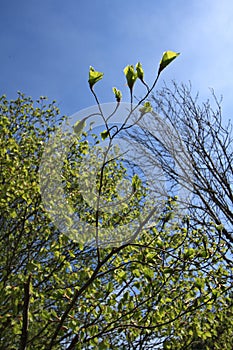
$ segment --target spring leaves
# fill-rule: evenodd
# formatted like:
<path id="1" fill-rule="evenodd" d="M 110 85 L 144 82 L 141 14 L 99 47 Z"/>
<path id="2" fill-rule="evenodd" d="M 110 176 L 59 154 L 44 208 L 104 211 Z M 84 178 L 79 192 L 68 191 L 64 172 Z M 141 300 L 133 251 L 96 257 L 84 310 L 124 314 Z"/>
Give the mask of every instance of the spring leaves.
<path id="1" fill-rule="evenodd" d="M 104 73 L 99 72 L 94 70 L 95 69 L 91 66 L 90 65 L 89 74 L 89 80 L 88 80 L 91 91 L 92 90 L 94 85 L 100 80 L 103 78 Z"/>
<path id="2" fill-rule="evenodd" d="M 174 59 L 180 55 L 180 53 L 176 53 L 172 51 L 167 51 L 165 52 L 164 52 L 163 56 L 160 62 L 159 70 L 158 71 L 158 76 L 162 71 L 162 70 L 168 66 Z"/>
<path id="3" fill-rule="evenodd" d="M 135 69 L 133 65 L 129 65 L 124 68 L 124 73 L 126 78 L 127 84 L 130 90 L 131 95 L 132 94 L 133 88 L 137 78 L 145 85 L 147 86 L 145 82 L 144 81 L 144 72 L 142 66 L 140 62 L 138 62 L 135 67 Z M 159 65 L 157 76 L 156 80 L 157 79 L 162 71 L 177 57 L 178 57 L 180 53 L 178 53 L 171 51 L 166 51 L 163 55 Z M 88 79 L 90 89 L 93 91 L 93 88 L 96 83 L 103 78 L 104 73 L 96 71 L 93 67 L 90 67 L 89 72 L 89 81 Z M 114 87 L 113 92 L 115 96 L 117 102 L 120 102 L 122 97 L 121 91 Z"/>

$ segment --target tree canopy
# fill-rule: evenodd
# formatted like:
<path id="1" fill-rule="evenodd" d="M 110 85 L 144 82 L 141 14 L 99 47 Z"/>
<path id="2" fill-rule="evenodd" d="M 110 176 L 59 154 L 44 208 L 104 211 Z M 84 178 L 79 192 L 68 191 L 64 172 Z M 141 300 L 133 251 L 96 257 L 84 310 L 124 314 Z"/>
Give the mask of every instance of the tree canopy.
<path id="1" fill-rule="evenodd" d="M 65 199 L 77 216 L 79 222 L 86 222 L 93 227 L 94 239 L 90 241 L 60 231 L 44 204 L 43 193 L 47 190 L 46 179 L 41 172 L 43 157 L 50 138 L 57 134 L 66 117 L 61 116 L 55 102 L 50 103 L 43 97 L 34 102 L 31 98 L 19 93 L 17 99 L 9 101 L 3 95 L 0 100 L 0 164 L 1 168 L 0 179 L 0 253 L 1 257 L 0 278 L 0 348 L 5 350 L 116 349 L 232 349 L 232 267 L 230 263 L 231 232 L 230 223 L 214 220 L 212 213 L 223 209 L 224 193 L 220 190 L 218 196 L 208 190 L 206 198 L 214 200 L 215 206 L 209 203 L 210 212 L 206 211 L 211 220 L 204 219 L 201 206 L 191 202 L 191 209 L 197 209 L 195 222 L 192 211 L 182 212 L 179 197 L 167 192 L 159 213 L 151 220 L 143 222 L 142 214 L 150 189 L 139 173 L 133 172 L 118 156 L 118 151 L 108 146 L 120 130 L 131 132 L 132 140 L 139 136 L 130 117 L 136 109 L 132 103 L 134 82 L 138 78 L 146 89 L 145 97 L 137 104 L 139 121 L 148 120 L 148 115 L 153 122 L 154 114 L 151 104 L 147 99 L 154 87 L 161 72 L 178 54 L 169 51 L 163 55 L 155 81 L 150 88 L 145 81 L 141 64 L 126 67 L 125 74 L 130 92 L 130 110 L 121 124 L 113 128 L 106 117 L 103 122 L 105 129 L 97 134 L 90 127 L 87 133 L 84 129 L 84 122 L 75 124 L 71 143 L 63 163 L 61 174 Z M 107 142 L 107 151 L 100 153 L 109 157 L 101 159 L 93 186 L 106 205 L 110 206 L 115 201 L 120 204 L 117 211 L 101 210 L 98 200 L 91 210 L 80 183 L 80 171 L 83 160 L 95 158 L 102 141 Z M 116 232 L 120 224 L 127 229 L 125 242 L 120 236 L 120 244 L 103 244 L 103 236 L 98 236 L 102 228 L 109 232 Z M 89 84 L 101 115 L 102 110 L 93 86 L 103 77 L 103 73 L 97 72 L 91 67 L 89 75 Z M 228 152 L 228 167 L 224 164 L 225 174 L 217 175 L 216 182 L 224 178 L 223 186 L 232 196 L 230 178 L 228 174 L 231 164 Z M 56 175 L 58 149 L 50 148 L 51 153 L 47 160 L 54 164 L 48 170 L 51 177 Z M 117 183 L 127 181 L 129 194 L 126 201 Z M 116 103 L 113 115 L 121 103 L 121 92 L 114 87 Z M 204 141 L 211 135 L 219 143 L 220 135 L 203 130 Z M 194 181 L 194 190 L 199 194 L 206 189 L 200 186 L 204 173 L 198 184 Z M 200 165 L 205 157 L 193 158 L 195 169 L 202 169 Z M 152 215 L 157 204 L 150 195 L 148 203 Z M 206 165 L 212 164 L 212 155 L 209 151 Z M 223 213 L 226 218 L 231 208 L 230 204 Z M 197 110 L 196 114 L 202 120 L 206 116 Z M 63 207 L 57 203 L 57 214 Z M 139 140 L 147 143 L 149 139 L 144 137 Z M 54 198 L 48 196 L 51 206 Z M 135 221 L 140 229 L 135 231 Z M 187 123 L 194 123 L 186 116 Z M 193 141 L 197 137 L 195 127 Z M 217 146 L 213 154 L 220 151 Z"/>

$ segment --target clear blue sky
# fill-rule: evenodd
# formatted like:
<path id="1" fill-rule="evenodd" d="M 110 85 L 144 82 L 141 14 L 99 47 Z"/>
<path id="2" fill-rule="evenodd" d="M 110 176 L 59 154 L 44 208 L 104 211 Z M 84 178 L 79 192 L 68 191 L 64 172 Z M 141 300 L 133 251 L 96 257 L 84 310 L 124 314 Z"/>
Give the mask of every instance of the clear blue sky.
<path id="1" fill-rule="evenodd" d="M 170 50 L 181 52 L 181 56 L 162 74 L 160 83 L 174 79 L 180 82 L 192 82 L 195 89 L 200 91 L 202 96 L 207 96 L 209 87 L 214 88 L 218 95 L 223 94 L 227 118 L 231 117 L 233 77 L 233 4 L 232 0 L 169 0 L 115 0 L 61 0 L 8 0 L 0 3 L 0 94 L 6 93 L 9 98 L 14 98 L 19 90 L 35 98 L 45 94 L 51 100 L 56 99 L 63 114 L 70 115 L 95 103 L 89 91 L 87 82 L 89 66 L 105 73 L 104 80 L 95 86 L 102 102 L 114 101 L 111 89 L 115 86 L 122 90 L 125 102 L 129 99 L 122 70 L 127 65 L 141 61 L 146 73 L 146 81 L 152 82 L 163 51 Z"/>

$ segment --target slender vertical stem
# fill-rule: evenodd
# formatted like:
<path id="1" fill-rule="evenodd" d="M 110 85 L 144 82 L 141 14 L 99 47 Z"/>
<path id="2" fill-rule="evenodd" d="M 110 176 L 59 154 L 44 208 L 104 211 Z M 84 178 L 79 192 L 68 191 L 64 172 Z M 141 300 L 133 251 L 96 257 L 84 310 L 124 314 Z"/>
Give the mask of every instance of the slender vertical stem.
<path id="1" fill-rule="evenodd" d="M 20 343 L 19 350 L 26 350 L 27 346 L 28 335 L 29 317 L 30 297 L 30 290 L 31 278 L 31 274 L 30 274 L 27 281 L 24 284 L 24 294 L 23 313 L 23 321 L 21 334 L 21 338 Z"/>

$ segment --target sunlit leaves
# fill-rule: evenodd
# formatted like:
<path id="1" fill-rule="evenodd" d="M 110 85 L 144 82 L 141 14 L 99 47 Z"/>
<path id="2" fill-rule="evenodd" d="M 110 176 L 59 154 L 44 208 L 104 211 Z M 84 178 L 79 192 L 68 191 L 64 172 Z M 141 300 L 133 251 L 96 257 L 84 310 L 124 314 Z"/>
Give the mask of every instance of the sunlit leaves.
<path id="1" fill-rule="evenodd" d="M 140 62 L 139 61 L 136 65 L 137 76 L 142 82 L 144 79 L 144 71 Z"/>
<path id="2" fill-rule="evenodd" d="M 45 143 L 61 121 L 55 104 L 47 105 L 43 97 L 35 106 L 32 100 L 20 95 L 18 99 L 10 103 L 3 97 L 0 104 L 1 117 L 0 121 L 1 133 L 0 159 L 1 163 L 0 224 L 2 239 L 0 245 L 1 266 L 0 273 L 0 321 L 0 339 L 6 349 L 19 348 L 22 324 L 24 289 L 28 276 L 32 276 L 28 327 L 29 347 L 38 350 L 46 350 L 64 314 L 65 318 L 51 350 L 67 349 L 76 336 L 75 348 L 112 349 L 137 347 L 139 339 L 146 339 L 141 348 L 158 340 L 165 349 L 181 349 L 197 339 L 203 341 L 217 337 L 219 324 L 223 326 L 223 342 L 231 343 L 227 336 L 232 330 L 232 306 L 225 296 L 229 287 L 230 271 L 226 269 L 221 257 L 225 247 L 219 252 L 215 244 L 203 233 L 202 228 L 192 229 L 189 220 L 181 220 L 175 216 L 176 198 L 169 198 L 160 215 L 129 244 L 125 244 L 122 249 L 106 248 L 98 250 L 72 241 L 53 226 L 42 206 L 37 173 Z M 82 132 L 85 126 L 85 118 L 74 125 L 74 131 L 80 138 L 72 146 L 63 168 L 62 176 L 67 201 L 71 203 L 77 217 L 94 227 L 98 224 L 114 231 L 118 225 L 130 224 L 141 213 L 147 193 L 138 174 L 128 174 L 126 169 L 118 160 L 114 152 L 106 167 L 95 172 L 96 180 L 91 184 L 103 197 L 108 206 L 116 199 L 120 204 L 119 210 L 115 212 L 90 207 L 83 197 L 79 180 L 81 163 L 87 158 L 92 159 L 97 158 L 90 141 Z M 128 86 L 132 90 L 137 78 L 144 82 L 144 72 L 140 63 L 135 66 L 127 66 L 124 71 Z M 168 51 L 164 55 L 160 65 L 160 72 L 179 55 Z M 125 203 L 118 186 L 123 180 L 128 179 L 129 201 Z M 103 77 L 103 73 L 97 72 L 91 67 L 89 77 L 90 88 Z M 152 106 L 148 101 L 140 105 L 141 115 L 152 112 Z M 104 141 L 112 140 L 107 126 L 98 136 Z M 122 98 L 120 90 L 112 88 L 118 104 Z M 90 174 L 84 171 L 81 175 L 84 184 Z M 217 235 L 222 230 L 222 226 L 214 226 Z"/>
<path id="3" fill-rule="evenodd" d="M 153 111 L 153 109 L 150 102 L 148 101 L 146 102 L 145 102 L 143 106 L 139 108 L 140 113 L 141 111 L 141 116 L 142 116 L 147 113 L 149 113 Z"/>
<path id="4" fill-rule="evenodd" d="M 164 52 L 164 53 L 160 62 L 158 73 L 158 75 L 176 58 L 181 54 L 179 53 L 178 53 L 171 51 L 168 51 Z"/>
<path id="5" fill-rule="evenodd" d="M 159 67 L 158 74 L 151 89 L 144 80 L 144 71 L 141 62 L 138 62 L 135 67 L 132 65 L 127 65 L 123 71 L 126 78 L 127 84 L 129 88 L 131 97 L 131 103 L 132 101 L 132 92 L 136 81 L 138 78 L 147 89 L 147 94 L 152 92 L 157 82 L 159 76 L 162 71 L 177 57 L 181 54 L 171 51 L 166 51 L 163 55 Z M 97 103 L 99 103 L 98 99 L 96 95 L 93 90 L 94 85 L 100 80 L 102 79 L 104 74 L 95 70 L 92 66 L 90 66 L 89 73 L 89 80 L 88 80 L 90 88 L 95 97 Z M 114 87 L 113 88 L 113 92 L 115 96 L 116 101 L 119 103 L 122 99 L 122 95 L 121 91 Z"/>
<path id="6" fill-rule="evenodd" d="M 127 82 L 128 88 L 129 86 L 130 91 L 132 91 L 132 90 L 137 78 L 137 72 L 135 70 L 133 65 L 129 65 L 124 68 L 124 72 Z"/>
<path id="7" fill-rule="evenodd" d="M 73 127 L 74 131 L 77 136 L 81 134 L 82 130 L 85 128 L 86 124 L 85 120 L 87 119 L 85 118 L 81 120 L 79 120 L 75 123 Z"/>
<path id="8" fill-rule="evenodd" d="M 105 131 L 101 132 L 101 136 L 102 140 L 105 140 L 109 135 L 109 131 L 107 130 L 103 130 Z"/>
<path id="9" fill-rule="evenodd" d="M 89 73 L 89 80 L 88 80 L 90 88 L 92 89 L 93 87 L 98 81 L 102 79 L 104 74 L 101 72 L 96 71 L 92 66 L 90 66 Z"/>
<path id="10" fill-rule="evenodd" d="M 122 98 L 122 94 L 120 90 L 119 90 L 115 87 L 113 87 L 113 92 L 115 96 L 117 102 L 119 103 L 120 102 Z"/>

